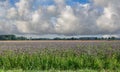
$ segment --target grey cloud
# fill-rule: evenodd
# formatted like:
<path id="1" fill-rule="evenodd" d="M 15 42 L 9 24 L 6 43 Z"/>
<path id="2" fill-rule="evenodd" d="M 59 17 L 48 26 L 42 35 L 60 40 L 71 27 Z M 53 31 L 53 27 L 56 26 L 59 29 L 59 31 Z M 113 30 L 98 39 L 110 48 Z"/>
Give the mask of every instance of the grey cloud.
<path id="1" fill-rule="evenodd" d="M 0 34 L 4 34 L 2 33 L 9 34 L 34 34 L 39 35 L 48 34 L 52 34 L 71 35 L 85 35 L 108 34 L 119 34 L 120 28 L 120 20 L 119 22 L 120 16 L 120 9 L 119 0 L 95 0 L 91 1 L 94 3 L 83 4 L 77 3 L 75 5 L 71 6 L 66 3 L 65 4 L 65 0 L 54 0 L 54 4 L 52 5 L 40 6 L 35 9 L 33 8 L 34 6 L 34 0 L 21 0 L 14 5 L 16 6 L 11 6 L 8 0 L 4 1 L 0 1 L 0 6 L 1 4 L 0 11 Z"/>

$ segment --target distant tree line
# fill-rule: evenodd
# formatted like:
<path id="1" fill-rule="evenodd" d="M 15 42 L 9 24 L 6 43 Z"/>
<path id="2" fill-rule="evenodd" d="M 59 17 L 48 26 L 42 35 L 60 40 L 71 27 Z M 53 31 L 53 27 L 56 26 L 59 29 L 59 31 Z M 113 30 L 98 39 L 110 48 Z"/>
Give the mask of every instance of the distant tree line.
<path id="1" fill-rule="evenodd" d="M 28 38 L 27 37 L 23 37 L 23 36 L 18 37 L 15 35 L 0 35 L 0 40 L 27 40 Z"/>
<path id="2" fill-rule="evenodd" d="M 73 37 L 69 38 L 61 38 L 57 37 L 52 39 L 48 38 L 31 38 L 33 37 L 28 38 L 23 36 L 9 35 L 0 35 L 0 40 L 120 40 L 120 38 L 111 37 L 105 38 L 101 37 L 103 38 L 93 37 L 83 37 L 77 38 Z"/>
<path id="3" fill-rule="evenodd" d="M 57 37 L 52 40 L 120 40 L 120 38 L 111 37 L 105 38 L 101 37 L 103 38 L 93 37 L 86 37 L 74 38 L 75 37 L 67 38 L 61 38 Z"/>

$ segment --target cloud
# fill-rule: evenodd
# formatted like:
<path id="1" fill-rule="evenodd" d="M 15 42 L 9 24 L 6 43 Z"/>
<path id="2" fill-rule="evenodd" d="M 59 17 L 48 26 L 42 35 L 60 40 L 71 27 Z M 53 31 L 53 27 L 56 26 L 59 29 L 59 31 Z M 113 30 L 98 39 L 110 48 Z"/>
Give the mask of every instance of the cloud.
<path id="1" fill-rule="evenodd" d="M 15 4 L 17 8 L 18 12 L 20 16 L 23 16 L 29 13 L 32 7 L 32 4 L 33 0 L 21 0 Z"/>
<path id="2" fill-rule="evenodd" d="M 73 6 L 65 2 L 67 2 L 67 0 L 30 0 L 20 0 L 16 2 L 15 1 L 15 5 L 12 5 L 9 0 L 3 0 L 1 1 L 0 2 L 0 34 L 32 34 L 41 35 L 50 34 L 69 35 L 94 35 L 101 34 L 105 35 L 110 34 L 120 34 L 120 12 L 119 13 L 120 9 L 119 0 L 91 0 L 91 2 L 86 3 L 82 4 L 78 2 L 74 2 Z M 72 4 L 73 1 L 71 0 L 71 4 Z M 38 3 L 41 1 L 43 3 Z"/>
<path id="3" fill-rule="evenodd" d="M 57 19 L 57 20 L 55 28 L 57 33 L 62 33 L 60 34 L 64 33 L 62 34 L 67 34 L 71 33 L 69 34 L 74 33 L 76 27 L 78 23 L 78 19 L 75 15 L 72 8 L 70 6 L 66 6 L 63 10 L 63 12 L 62 10 L 58 18 Z"/>
<path id="4" fill-rule="evenodd" d="M 102 0 L 101 1 L 95 0 L 95 3 L 99 6 L 103 6 L 104 12 L 103 10 L 103 14 L 99 17 L 97 21 L 97 25 L 99 26 L 103 33 L 113 33 L 111 34 L 119 33 L 120 29 L 120 19 L 119 21 L 120 17 L 120 11 L 119 13 L 120 9 L 120 5 L 117 3 L 120 2 L 119 0 L 113 0 L 115 1 L 111 0 L 107 1 L 107 0 L 106 1 Z"/>
<path id="5" fill-rule="evenodd" d="M 13 19 L 17 18 L 18 14 L 15 8 L 13 7 L 9 9 L 8 8 L 6 17 L 9 19 L 12 19 L 15 18 Z"/>

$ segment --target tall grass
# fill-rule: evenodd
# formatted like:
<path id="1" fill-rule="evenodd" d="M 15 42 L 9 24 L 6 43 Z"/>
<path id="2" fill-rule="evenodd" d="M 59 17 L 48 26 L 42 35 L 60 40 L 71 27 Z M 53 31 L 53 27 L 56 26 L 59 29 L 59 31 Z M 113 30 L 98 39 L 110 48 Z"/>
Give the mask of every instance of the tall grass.
<path id="1" fill-rule="evenodd" d="M 23 52 L 17 53 L 13 51 L 6 51 L 0 54 L 0 69 L 5 70 L 19 69 L 26 70 L 52 70 L 50 69 L 57 70 L 77 70 L 84 69 L 97 70 L 101 70 L 105 69 L 106 70 L 116 70 L 120 69 L 120 53 L 118 52 L 107 54 L 106 54 L 102 52 L 101 51 L 96 54 L 97 55 L 92 55 L 87 53 L 83 53 L 79 54 L 76 53 L 72 50 L 61 51 L 57 50 L 50 50 L 47 49 L 33 53 L 29 53 Z"/>

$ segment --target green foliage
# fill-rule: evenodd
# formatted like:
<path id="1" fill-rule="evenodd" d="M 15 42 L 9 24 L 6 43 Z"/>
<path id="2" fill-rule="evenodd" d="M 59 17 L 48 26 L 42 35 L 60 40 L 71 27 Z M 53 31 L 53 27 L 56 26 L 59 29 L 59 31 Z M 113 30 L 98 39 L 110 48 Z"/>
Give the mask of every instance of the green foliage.
<path id="1" fill-rule="evenodd" d="M 120 72 L 120 70 L 112 71 L 114 70 L 98 70 L 100 71 L 96 70 L 87 69 L 77 70 L 61 70 L 63 71 L 59 70 L 53 70 L 55 69 L 51 70 L 24 70 L 20 69 L 18 70 L 0 70 L 0 72 Z"/>
<path id="2" fill-rule="evenodd" d="M 57 54 L 57 50 L 54 54 L 51 49 L 50 53 L 46 48 L 46 50 L 30 54 L 28 53 L 18 53 L 16 54 L 15 52 L 11 51 L 7 51 L 4 53 L 0 55 L 0 69 L 7 70 L 17 69 L 20 70 L 18 69 L 27 70 L 52 70 L 50 69 L 57 70 L 79 70 L 84 69 L 101 70 L 103 69 L 108 70 L 116 70 L 120 68 L 120 53 L 113 53 L 113 54 L 109 56 L 109 55 L 102 54 L 94 55 L 90 55 L 85 53 L 83 54 L 78 54 L 80 55 L 75 54 L 72 50 L 64 51 L 66 52 L 62 51 L 58 53 L 60 54 Z"/>
<path id="3" fill-rule="evenodd" d="M 14 36 L 16 35 L 0 35 L 0 40 L 27 40 L 27 38 L 22 36 L 20 37 Z"/>

